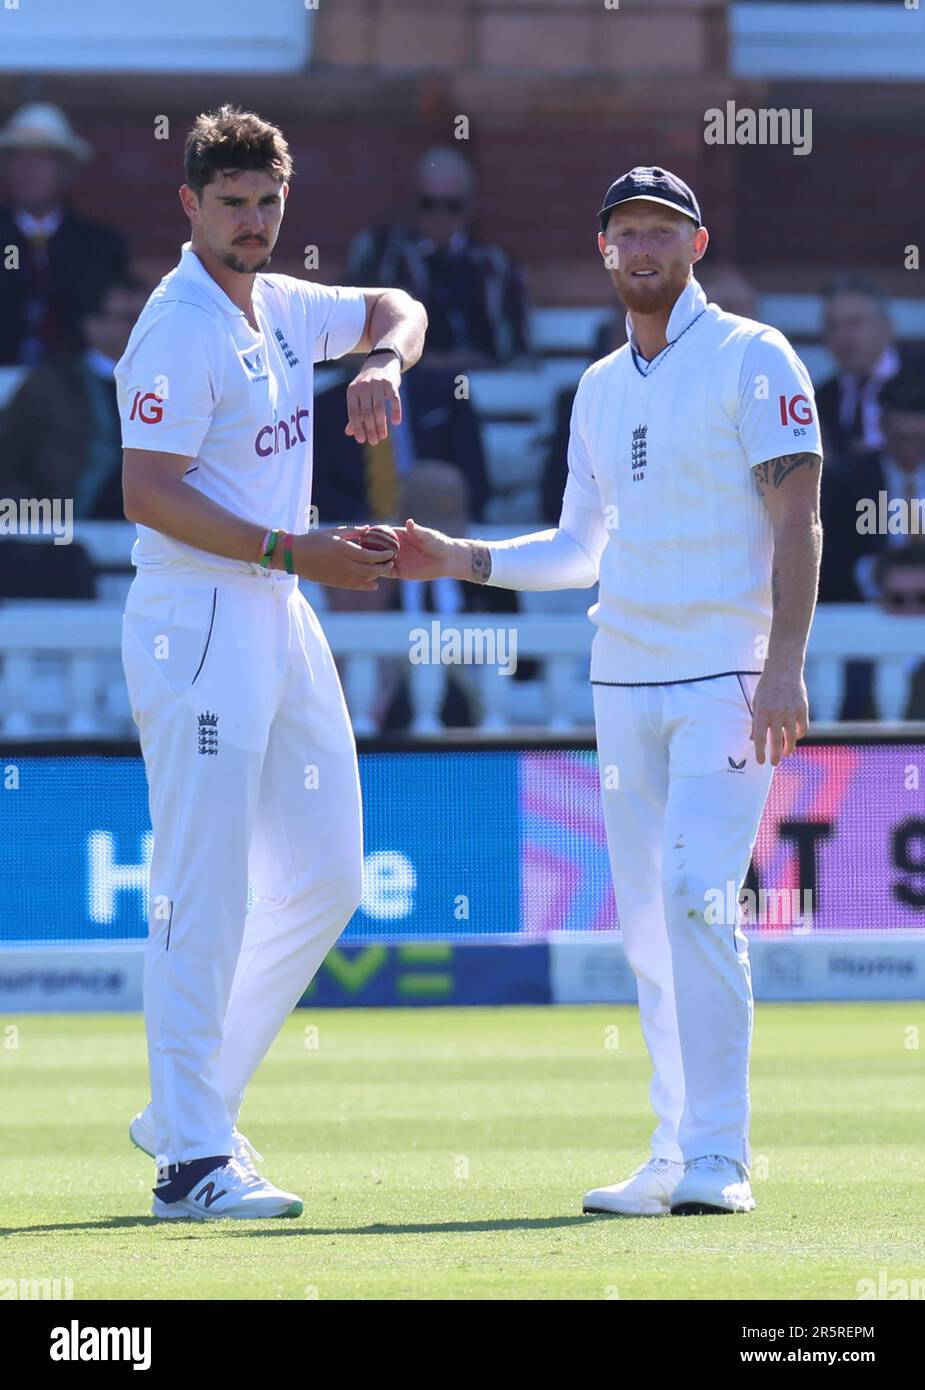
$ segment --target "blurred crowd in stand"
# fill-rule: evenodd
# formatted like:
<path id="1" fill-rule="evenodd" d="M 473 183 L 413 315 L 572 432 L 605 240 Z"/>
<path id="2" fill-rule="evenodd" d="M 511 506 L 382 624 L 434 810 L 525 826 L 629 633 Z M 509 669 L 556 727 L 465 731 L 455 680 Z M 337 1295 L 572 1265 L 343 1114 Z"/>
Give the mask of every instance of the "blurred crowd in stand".
<path id="1" fill-rule="evenodd" d="M 523 271 L 506 251 L 483 237 L 478 230 L 478 193 L 470 164 L 456 149 L 435 147 L 420 156 L 405 216 L 358 232 L 347 252 L 345 283 L 404 287 L 425 304 L 430 322 L 425 359 L 404 378 L 404 419 L 378 447 L 361 446 L 344 434 L 344 388 L 356 368 L 351 358 L 324 372 L 315 400 L 315 501 L 321 524 L 414 519 L 458 535 L 479 529 L 492 493 L 481 422 L 466 385 L 470 372 L 542 371 L 542 359 L 531 349 L 531 306 Z M 33 102 L 13 112 L 0 131 L 0 245 L 7 255 L 0 281 L 0 377 L 14 384 L 0 395 L 0 498 L 71 498 L 75 520 L 122 520 L 121 443 L 113 370 L 153 285 L 132 269 L 130 249 L 121 232 L 75 213 L 69 191 L 94 153 L 59 107 Z M 815 386 L 826 452 L 821 495 L 825 539 L 819 602 L 877 605 L 895 614 L 925 614 L 925 542 L 920 532 L 925 491 L 925 353 L 921 345 L 897 342 L 887 295 L 871 280 L 846 276 L 821 287 L 822 343 L 835 370 Z M 80 546 L 56 547 L 52 565 L 27 544 L 6 538 L 0 548 L 0 597 L 93 597 L 94 572 Z M 328 606 L 338 611 L 389 608 L 436 614 L 516 611 L 516 594 L 443 580 L 423 585 L 396 584 L 367 595 L 329 590 Z M 549 390 L 540 471 L 541 514 L 522 517 L 525 530 L 556 524 L 566 474 L 568 431 L 574 388 Z M 696 272 L 710 300 L 736 315 L 760 317 L 755 290 L 735 266 L 706 260 Z M 842 718 L 876 717 L 871 663 L 855 662 L 847 666 Z M 449 725 L 474 723 L 478 696 L 463 670 L 449 681 L 442 716 Z M 399 663 L 382 692 L 382 728 L 402 728 L 408 721 L 407 688 Z M 616 310 L 587 345 L 588 363 L 625 342 L 624 315 Z M 925 714 L 925 668 L 916 661 L 907 717 Z"/>

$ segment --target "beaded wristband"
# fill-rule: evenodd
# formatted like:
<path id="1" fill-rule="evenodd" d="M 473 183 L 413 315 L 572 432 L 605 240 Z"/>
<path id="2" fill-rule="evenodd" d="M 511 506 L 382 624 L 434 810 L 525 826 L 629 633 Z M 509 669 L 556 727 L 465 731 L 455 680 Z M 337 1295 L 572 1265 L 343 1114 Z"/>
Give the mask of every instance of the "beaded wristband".
<path id="1" fill-rule="evenodd" d="M 280 534 L 278 530 L 274 529 L 270 531 L 265 539 L 263 556 L 259 563 L 261 567 L 268 568 Z"/>

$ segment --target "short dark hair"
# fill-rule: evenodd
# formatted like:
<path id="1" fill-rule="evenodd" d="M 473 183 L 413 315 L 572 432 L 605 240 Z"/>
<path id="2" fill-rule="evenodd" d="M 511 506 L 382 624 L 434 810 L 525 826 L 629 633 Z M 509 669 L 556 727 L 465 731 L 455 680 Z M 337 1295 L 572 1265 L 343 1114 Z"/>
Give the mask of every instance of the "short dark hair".
<path id="1" fill-rule="evenodd" d="M 83 312 L 81 318 L 96 317 L 105 311 L 108 298 L 116 290 L 127 294 L 140 296 L 150 294 L 151 286 L 131 268 L 121 272 L 107 282 Z"/>
<path id="2" fill-rule="evenodd" d="M 831 280 L 823 289 L 823 296 L 826 306 L 838 295 L 847 294 L 860 295 L 873 301 L 883 316 L 889 316 L 889 297 L 882 287 L 872 280 L 861 276 L 844 275 Z"/>
<path id="3" fill-rule="evenodd" d="M 185 181 L 199 199 L 203 190 L 219 173 L 226 174 L 236 171 L 257 170 L 268 173 L 278 182 L 287 182 L 292 176 L 293 167 L 287 143 L 280 130 L 253 112 L 247 112 L 226 103 L 215 111 L 199 114 L 187 136 L 184 152 Z"/>
<path id="4" fill-rule="evenodd" d="M 888 572 L 894 569 L 918 568 L 925 565 L 925 545 L 920 541 L 910 541 L 901 547 L 884 549 L 876 557 L 874 564 L 874 580 L 878 587 L 882 586 Z"/>

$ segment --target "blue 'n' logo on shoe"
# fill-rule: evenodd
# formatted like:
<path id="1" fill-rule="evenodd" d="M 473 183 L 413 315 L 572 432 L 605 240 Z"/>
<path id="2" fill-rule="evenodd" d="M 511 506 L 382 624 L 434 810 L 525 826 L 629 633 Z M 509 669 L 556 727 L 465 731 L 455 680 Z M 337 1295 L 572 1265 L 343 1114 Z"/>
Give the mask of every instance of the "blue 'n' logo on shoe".
<path id="1" fill-rule="evenodd" d="M 196 1193 L 195 1200 L 198 1202 L 203 1199 L 202 1203 L 207 1209 L 219 1199 L 226 1194 L 227 1189 L 222 1189 L 216 1193 L 214 1182 L 210 1180 Z"/>

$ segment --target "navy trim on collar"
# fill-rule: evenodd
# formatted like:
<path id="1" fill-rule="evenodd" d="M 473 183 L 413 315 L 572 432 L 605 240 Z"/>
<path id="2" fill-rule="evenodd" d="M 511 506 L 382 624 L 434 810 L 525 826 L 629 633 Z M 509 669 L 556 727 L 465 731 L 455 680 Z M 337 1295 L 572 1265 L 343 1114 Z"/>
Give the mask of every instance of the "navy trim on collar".
<path id="1" fill-rule="evenodd" d="M 631 352 L 634 365 L 638 373 L 645 379 L 652 375 L 670 351 L 700 319 L 706 311 L 705 307 L 691 320 L 678 336 L 666 345 L 649 364 L 649 370 L 643 371 L 637 360 L 638 355 L 631 343 Z"/>

